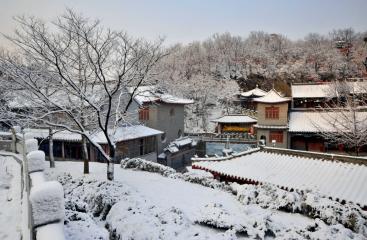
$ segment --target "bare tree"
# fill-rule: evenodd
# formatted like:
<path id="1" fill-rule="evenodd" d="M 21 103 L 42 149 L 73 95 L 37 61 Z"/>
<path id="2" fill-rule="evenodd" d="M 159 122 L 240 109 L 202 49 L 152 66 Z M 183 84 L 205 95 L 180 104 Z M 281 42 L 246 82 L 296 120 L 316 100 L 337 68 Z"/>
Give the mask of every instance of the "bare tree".
<path id="1" fill-rule="evenodd" d="M 327 141 L 345 145 L 346 147 L 354 149 L 356 155 L 359 155 L 359 151 L 361 147 L 367 145 L 367 111 L 366 107 L 367 101 L 366 95 L 367 93 L 366 82 L 336 82 L 331 84 L 329 94 L 332 99 L 321 110 L 317 110 L 319 114 L 321 121 L 317 122 L 312 119 L 312 122 L 319 132 L 319 135 L 326 139 Z"/>
<path id="2" fill-rule="evenodd" d="M 37 18 L 16 17 L 15 19 L 20 28 L 15 32 L 15 36 L 5 36 L 20 49 L 20 55 L 16 59 L 13 54 L 1 59 L 2 72 L 8 76 L 12 83 L 23 90 L 23 97 L 32 105 L 25 111 L 19 111 L 11 113 L 17 118 L 27 118 L 33 122 L 81 134 L 83 138 L 83 157 L 87 159 L 86 143 L 87 139 L 103 155 L 107 162 L 107 178 L 113 180 L 113 163 L 115 156 L 114 130 L 121 119 L 121 114 L 117 115 L 116 112 L 126 113 L 132 97 L 125 90 L 128 85 L 136 88 L 150 75 L 152 69 L 159 60 L 165 55 L 161 49 L 162 39 L 152 44 L 141 39 L 134 40 L 125 33 L 103 28 L 98 20 L 92 21 L 68 9 L 64 15 L 60 17 L 49 26 Z M 101 146 L 94 142 L 92 136 L 93 132 L 98 130 L 103 132 L 109 147 L 109 154 L 105 153 Z"/>

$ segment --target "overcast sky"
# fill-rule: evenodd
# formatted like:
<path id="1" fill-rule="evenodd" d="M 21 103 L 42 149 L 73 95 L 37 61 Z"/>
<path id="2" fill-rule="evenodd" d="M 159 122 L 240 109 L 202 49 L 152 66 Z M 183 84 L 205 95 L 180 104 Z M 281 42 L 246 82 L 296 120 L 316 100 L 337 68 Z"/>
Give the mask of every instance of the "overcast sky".
<path id="1" fill-rule="evenodd" d="M 12 16 L 25 14 L 38 16 L 47 20 L 51 20 L 64 11 L 65 7 L 69 7 L 81 12 L 88 17 L 101 19 L 104 25 L 115 30 L 124 30 L 136 37 L 144 37 L 148 39 L 154 39 L 160 36 L 165 36 L 167 45 L 179 42 L 187 43 L 195 40 L 203 40 L 215 33 L 229 32 L 234 35 L 247 36 L 250 31 L 261 30 L 271 33 L 281 33 L 292 39 L 300 39 L 310 32 L 327 33 L 334 28 L 352 27 L 357 31 L 367 31 L 367 0 L 225 0 L 133 0 L 129 1 L 119 0 L 0 0 L 0 33 L 11 34 L 15 27 Z M 5 40 L 0 36 L 0 45 L 6 45 Z"/>

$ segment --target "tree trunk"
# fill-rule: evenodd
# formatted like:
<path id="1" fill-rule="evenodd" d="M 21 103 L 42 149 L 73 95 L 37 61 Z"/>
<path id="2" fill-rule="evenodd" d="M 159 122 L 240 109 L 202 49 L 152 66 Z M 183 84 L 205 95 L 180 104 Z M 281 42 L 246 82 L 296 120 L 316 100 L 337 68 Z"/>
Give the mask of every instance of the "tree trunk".
<path id="1" fill-rule="evenodd" d="M 16 153 L 16 132 L 14 128 L 14 127 L 11 128 L 12 136 L 12 140 L 11 149 L 13 153 Z"/>
<path id="2" fill-rule="evenodd" d="M 359 146 L 355 146 L 355 152 L 356 156 L 359 156 Z"/>
<path id="3" fill-rule="evenodd" d="M 82 135 L 82 140 L 83 156 L 84 170 L 84 174 L 89 174 L 89 156 L 87 146 L 87 140 L 84 135 L 83 137 Z"/>
<path id="4" fill-rule="evenodd" d="M 107 178 L 108 180 L 113 181 L 114 179 L 114 169 L 115 153 L 115 148 L 113 146 L 109 146 L 110 150 L 110 161 L 107 162 Z"/>
<path id="5" fill-rule="evenodd" d="M 55 164 L 53 152 L 53 139 L 52 130 L 53 129 L 49 128 L 49 154 L 50 168 L 55 168 Z"/>

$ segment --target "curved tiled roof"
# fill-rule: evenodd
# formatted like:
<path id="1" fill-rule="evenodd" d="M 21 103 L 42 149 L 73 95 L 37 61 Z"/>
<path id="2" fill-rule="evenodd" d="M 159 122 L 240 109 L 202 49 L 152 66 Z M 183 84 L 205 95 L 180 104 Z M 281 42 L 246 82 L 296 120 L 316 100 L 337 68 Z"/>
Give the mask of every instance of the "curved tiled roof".
<path id="1" fill-rule="evenodd" d="M 240 95 L 244 97 L 261 97 L 266 95 L 267 93 L 267 92 L 257 87 L 253 89 L 246 92 L 241 93 Z"/>
<path id="2" fill-rule="evenodd" d="M 261 103 L 281 103 L 290 101 L 291 99 L 286 97 L 282 97 L 278 92 L 273 89 L 272 89 L 264 96 L 259 98 L 255 98 L 253 101 Z"/>
<path id="3" fill-rule="evenodd" d="M 212 122 L 225 123 L 256 123 L 257 121 L 257 120 L 251 117 L 244 115 L 227 115 L 214 120 L 212 120 Z"/>
<path id="4" fill-rule="evenodd" d="M 232 158 L 228 160 L 220 161 L 202 161 L 193 163 L 193 167 L 217 173 L 224 176 L 230 176 L 237 179 L 242 179 L 251 182 L 269 183 L 289 189 L 297 189 L 301 190 L 312 189 L 335 199 L 350 201 L 367 207 L 367 186 L 365 182 L 367 178 L 367 165 L 362 165 L 326 160 L 322 158 L 310 158 L 301 156 L 262 151 L 258 151 L 249 154 Z"/>

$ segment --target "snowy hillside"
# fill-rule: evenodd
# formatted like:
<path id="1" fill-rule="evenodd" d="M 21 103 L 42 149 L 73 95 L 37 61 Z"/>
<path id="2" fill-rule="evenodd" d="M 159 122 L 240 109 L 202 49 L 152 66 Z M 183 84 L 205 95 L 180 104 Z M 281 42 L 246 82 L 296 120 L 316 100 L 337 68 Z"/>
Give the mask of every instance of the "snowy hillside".
<path id="1" fill-rule="evenodd" d="M 346 227 L 346 223 L 337 219 L 326 224 L 315 215 L 314 219 L 298 213 L 291 213 L 280 211 L 281 207 L 269 207 L 263 199 L 267 199 L 274 204 L 271 197 L 281 198 L 269 192 L 261 191 L 261 187 L 251 186 L 252 190 L 236 185 L 230 186 L 216 181 L 209 174 L 196 171 L 183 174 L 177 173 L 172 169 L 141 160 L 131 160 L 115 166 L 115 181 L 106 181 L 106 165 L 99 163 L 91 163 L 91 173 L 87 176 L 82 176 L 83 163 L 75 162 L 56 162 L 56 168 L 47 170 L 48 178 L 59 180 L 63 185 L 65 193 L 66 222 L 65 227 L 67 239 L 221 239 L 269 238 L 288 239 L 363 239 L 363 231 L 365 235 L 367 217 L 356 210 L 355 225 L 360 227 L 354 232 Z M 256 202 L 258 194 L 263 194 L 261 203 Z M 293 201 L 297 202 L 297 194 L 285 196 L 295 196 Z M 286 198 L 283 203 L 291 200 Z M 326 212 L 320 208 L 321 213 Z"/>

